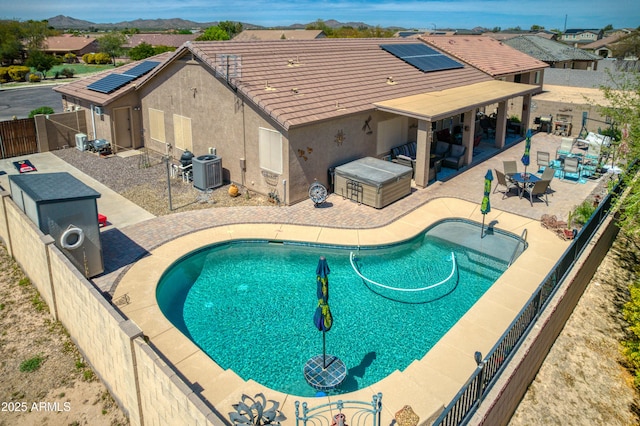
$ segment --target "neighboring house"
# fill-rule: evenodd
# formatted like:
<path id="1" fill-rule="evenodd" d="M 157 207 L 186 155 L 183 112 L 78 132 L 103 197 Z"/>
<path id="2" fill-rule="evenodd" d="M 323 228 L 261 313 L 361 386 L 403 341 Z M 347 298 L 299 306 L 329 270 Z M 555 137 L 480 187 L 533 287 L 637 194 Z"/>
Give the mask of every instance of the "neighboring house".
<path id="1" fill-rule="evenodd" d="M 490 37 L 476 36 L 478 35 L 466 36 L 459 35 L 453 36 L 424 36 L 419 37 L 428 44 L 450 55 L 475 67 L 488 74 L 495 79 L 519 83 L 534 84 L 541 87 L 543 83 L 543 73 L 548 64 Z"/>
<path id="2" fill-rule="evenodd" d="M 560 37 L 560 41 L 570 44 L 576 45 L 580 44 L 584 44 L 593 42 L 602 38 L 604 33 L 603 30 L 593 29 L 567 29 Z"/>
<path id="3" fill-rule="evenodd" d="M 198 34 L 172 34 L 150 33 L 148 34 L 138 34 L 128 35 L 126 44 L 122 47 L 127 48 L 133 48 L 143 43 L 147 43 L 153 47 L 162 46 L 179 47 L 186 42 L 195 40 L 198 36 Z"/>
<path id="4" fill-rule="evenodd" d="M 581 49 L 569 46 L 567 44 L 536 36 L 519 36 L 502 42 L 516 49 L 550 65 L 551 68 L 563 68 L 589 70 L 597 70 L 598 61 L 602 58 L 594 54 L 585 51 Z"/>
<path id="5" fill-rule="evenodd" d="M 151 65 L 150 72 L 108 93 L 101 93 L 86 87 L 104 84 L 105 74 L 57 87 L 69 107 L 86 109 L 92 138 L 104 138 L 115 142 L 115 147 L 147 148 L 177 158 L 187 149 L 198 156 L 214 151 L 221 159 L 225 181 L 235 181 L 260 194 L 276 193 L 283 203 L 290 204 L 307 199 L 309 186 L 316 180 L 331 189 L 331 168 L 367 156 L 386 158 L 392 148 L 412 141 L 416 142 L 415 184 L 421 187 L 427 186 L 434 133 L 455 120 L 464 128 L 461 142 L 466 148 L 464 165 L 472 162 L 476 112 L 485 105 L 498 104 L 496 146 L 504 148 L 507 105 L 510 99 L 524 96 L 529 98 L 539 90 L 539 86 L 495 80 L 489 75 L 463 62 L 457 61 L 420 41 L 400 39 L 324 39 L 256 42 L 190 42 L 165 57 L 155 57 L 115 69 L 110 74 L 126 74 L 132 68 Z M 409 64 L 417 52 L 427 63 Z"/>
<path id="6" fill-rule="evenodd" d="M 615 35 L 611 35 L 590 43 L 578 46 L 584 50 L 590 52 L 602 58 L 608 58 L 613 57 L 612 50 L 613 45 L 621 38 L 627 34 L 617 33 Z"/>
<path id="7" fill-rule="evenodd" d="M 495 39 L 501 41 L 525 35 L 534 35 L 551 40 L 557 40 L 557 34 L 549 31 L 541 31 L 537 32 L 525 31 L 502 31 L 500 32 L 486 32 L 481 35 L 485 36 L 490 37 Z"/>
<path id="8" fill-rule="evenodd" d="M 245 30 L 238 34 L 232 39 L 235 41 L 262 41 L 285 40 L 311 40 L 325 38 L 326 34 L 321 30 L 287 30 L 284 29 L 280 30 Z"/>
<path id="9" fill-rule="evenodd" d="M 98 51 L 98 42 L 94 37 L 84 36 L 75 36 L 70 34 L 66 34 L 62 36 L 49 37 L 45 39 L 42 50 L 46 53 L 62 56 L 68 53 L 72 53 L 79 57 L 87 53 L 93 53 Z"/>

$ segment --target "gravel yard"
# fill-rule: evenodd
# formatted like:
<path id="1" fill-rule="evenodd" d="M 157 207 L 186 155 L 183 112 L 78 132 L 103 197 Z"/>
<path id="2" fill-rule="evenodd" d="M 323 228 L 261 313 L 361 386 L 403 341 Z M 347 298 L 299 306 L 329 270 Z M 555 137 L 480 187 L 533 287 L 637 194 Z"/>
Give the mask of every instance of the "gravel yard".
<path id="1" fill-rule="evenodd" d="M 153 152 L 124 156 L 114 155 L 103 157 L 87 151 L 80 151 L 76 149 L 65 149 L 52 152 L 79 170 L 90 176 L 156 216 L 162 216 L 181 211 L 219 207 L 268 205 L 266 197 L 249 191 L 244 188 L 240 188 L 240 196 L 232 197 L 228 195 L 229 183 L 209 191 L 201 191 L 193 187 L 192 183 L 187 183 L 180 179 L 171 178 L 171 202 L 173 210 L 169 210 L 169 197 L 167 181 L 167 168 L 160 155 Z"/>

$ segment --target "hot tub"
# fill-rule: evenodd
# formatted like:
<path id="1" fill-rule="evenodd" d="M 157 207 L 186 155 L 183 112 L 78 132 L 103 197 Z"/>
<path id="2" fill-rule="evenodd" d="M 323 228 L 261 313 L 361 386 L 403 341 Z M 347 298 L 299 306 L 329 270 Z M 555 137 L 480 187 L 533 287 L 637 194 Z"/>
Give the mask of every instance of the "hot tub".
<path id="1" fill-rule="evenodd" d="M 411 189 L 412 168 L 392 162 L 370 157 L 365 157 L 340 166 L 335 168 L 335 187 L 334 192 L 346 198 L 377 208 L 382 208 L 409 194 Z"/>

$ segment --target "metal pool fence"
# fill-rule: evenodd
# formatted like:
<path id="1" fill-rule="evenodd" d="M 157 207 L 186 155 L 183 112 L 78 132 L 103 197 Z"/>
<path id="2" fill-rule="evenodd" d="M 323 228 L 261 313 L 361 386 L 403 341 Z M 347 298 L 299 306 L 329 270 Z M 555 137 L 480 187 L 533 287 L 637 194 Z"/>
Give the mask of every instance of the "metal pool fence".
<path id="1" fill-rule="evenodd" d="M 476 353 L 477 369 L 433 424 L 446 426 L 464 424 L 468 422 L 474 414 L 483 398 L 495 383 L 503 369 L 510 359 L 553 295 L 602 223 L 608 217 L 613 201 L 624 191 L 625 184 L 621 180 L 602 201 L 559 260 L 505 332 L 483 360 L 480 353 Z"/>

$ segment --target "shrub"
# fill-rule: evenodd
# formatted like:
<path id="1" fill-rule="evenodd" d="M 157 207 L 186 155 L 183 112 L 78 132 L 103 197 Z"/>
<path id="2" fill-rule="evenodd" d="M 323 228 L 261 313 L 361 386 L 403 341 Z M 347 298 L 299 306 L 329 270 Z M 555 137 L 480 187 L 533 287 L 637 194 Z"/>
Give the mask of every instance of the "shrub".
<path id="1" fill-rule="evenodd" d="M 583 225 L 587 222 L 593 213 L 596 209 L 596 206 L 594 206 L 594 203 L 586 199 L 584 202 L 576 207 L 573 213 L 573 221 L 578 224 Z"/>
<path id="2" fill-rule="evenodd" d="M 74 76 L 75 72 L 72 68 L 62 68 L 64 69 L 60 70 L 60 74 L 64 76 L 66 78 L 71 78 Z"/>
<path id="3" fill-rule="evenodd" d="M 66 53 L 64 56 L 64 62 L 69 63 L 76 63 L 77 61 L 77 57 L 75 54 L 71 53 Z"/>
<path id="4" fill-rule="evenodd" d="M 32 83 L 36 82 L 40 82 L 42 79 L 40 75 L 35 73 L 31 73 L 30 75 L 29 73 L 29 82 L 33 82 Z"/>
<path id="5" fill-rule="evenodd" d="M 9 75 L 9 68 L 7 67 L 0 67 L 0 83 L 4 83 L 8 82 L 10 78 Z"/>
<path id="6" fill-rule="evenodd" d="M 91 53 L 86 53 L 88 54 L 84 54 L 82 57 L 83 62 L 87 64 L 95 64 L 95 54 Z"/>
<path id="7" fill-rule="evenodd" d="M 41 365 L 44 360 L 44 359 L 40 354 L 33 357 L 31 358 L 26 360 L 21 363 L 19 368 L 21 372 L 32 372 L 38 369 Z"/>
<path id="8" fill-rule="evenodd" d="M 41 114 L 43 115 L 52 114 L 55 112 L 52 107 L 44 106 L 33 110 L 29 113 L 29 118 L 33 118 L 35 115 L 39 115 Z"/>
<path id="9" fill-rule="evenodd" d="M 94 55 L 94 60 L 96 64 L 108 64 L 111 62 L 111 58 L 109 54 L 101 52 Z"/>
<path id="10" fill-rule="evenodd" d="M 11 80 L 17 82 L 21 82 L 26 81 L 26 77 L 29 72 L 30 72 L 30 68 L 26 66 L 10 66 L 8 69 L 8 74 Z"/>

